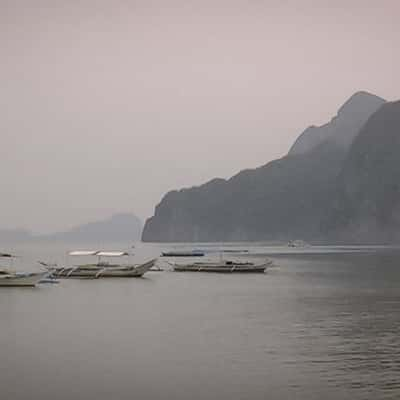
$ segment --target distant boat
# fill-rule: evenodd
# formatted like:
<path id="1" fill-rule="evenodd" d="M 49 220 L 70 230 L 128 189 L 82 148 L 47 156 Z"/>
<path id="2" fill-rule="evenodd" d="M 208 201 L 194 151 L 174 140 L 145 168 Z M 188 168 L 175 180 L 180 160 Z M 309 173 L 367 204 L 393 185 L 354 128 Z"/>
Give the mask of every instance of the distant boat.
<path id="1" fill-rule="evenodd" d="M 25 286 L 33 287 L 37 285 L 43 279 L 48 275 L 48 272 L 33 273 L 21 272 L 14 272 L 4 269 L 0 269 L 0 287 L 4 287 L 6 286 L 10 287 Z"/>
<path id="2" fill-rule="evenodd" d="M 93 263 L 71 266 L 60 267 L 48 265 L 48 269 L 52 277 L 57 278 L 91 278 L 114 277 L 141 277 L 155 265 L 157 259 L 153 259 L 142 264 L 131 264 L 127 265 L 121 264 L 110 264 L 112 263 L 102 261 L 102 257 L 119 257 L 128 256 L 128 253 L 120 251 L 72 251 L 67 254 L 70 256 L 94 256 L 98 257 L 97 263 Z"/>
<path id="3" fill-rule="evenodd" d="M 268 260 L 262 264 L 257 264 L 250 262 L 221 261 L 219 262 L 198 262 L 190 264 L 172 264 L 174 271 L 181 272 L 206 272 L 229 273 L 264 273 L 267 268 L 272 265 L 272 261 Z"/>
<path id="4" fill-rule="evenodd" d="M 54 284 L 58 284 L 60 281 L 53 277 L 49 276 L 45 277 L 39 281 L 40 284 L 45 283 Z"/>
<path id="5" fill-rule="evenodd" d="M 191 251 L 174 251 L 162 252 L 161 256 L 164 257 L 203 257 L 205 254 L 205 252 L 200 250 L 193 250 Z"/>
<path id="6" fill-rule="evenodd" d="M 9 253 L 4 253 L 0 252 L 0 258 L 12 258 L 16 257 L 11 254 Z"/>
<path id="7" fill-rule="evenodd" d="M 306 242 L 302 240 L 291 240 L 293 241 L 289 241 L 287 244 L 288 247 L 293 247 L 297 248 L 302 247 L 308 247 L 311 245 Z"/>
<path id="8" fill-rule="evenodd" d="M 224 253 L 249 253 L 249 250 L 245 249 L 225 249 L 221 251 Z"/>
<path id="9" fill-rule="evenodd" d="M 48 275 L 48 272 L 40 272 L 36 273 L 32 272 L 17 272 L 7 268 L 0 267 L 0 287 L 7 287 L 26 286 L 33 287 L 37 284 Z M 0 253 L 0 258 L 8 258 L 12 259 L 16 257 L 8 253 Z"/>

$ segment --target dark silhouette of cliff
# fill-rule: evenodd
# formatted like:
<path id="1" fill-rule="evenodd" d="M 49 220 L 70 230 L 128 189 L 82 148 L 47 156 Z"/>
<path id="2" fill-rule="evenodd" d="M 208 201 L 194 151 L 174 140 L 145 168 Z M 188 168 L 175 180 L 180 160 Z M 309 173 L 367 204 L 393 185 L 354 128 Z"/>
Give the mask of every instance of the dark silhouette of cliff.
<path id="1" fill-rule="evenodd" d="M 332 205 L 332 209 L 326 222 L 323 226 L 323 233 L 336 240 L 366 243 L 389 243 L 398 242 L 400 238 L 400 102 L 386 103 L 371 117 L 354 141 L 336 183 L 335 197 Z"/>
<path id="2" fill-rule="evenodd" d="M 340 109 L 336 117 L 326 125 L 308 129 L 299 137 L 286 156 L 255 169 L 242 171 L 229 180 L 215 179 L 201 186 L 169 192 L 156 207 L 154 216 L 147 220 L 143 232 L 142 241 L 233 241 L 256 240 L 285 240 L 300 238 L 311 241 L 322 241 L 321 232 L 325 232 L 331 224 L 327 219 L 337 195 L 339 177 L 343 174 L 342 169 L 354 139 L 370 117 L 386 102 L 379 97 L 363 92 L 359 92 L 352 96 Z"/>

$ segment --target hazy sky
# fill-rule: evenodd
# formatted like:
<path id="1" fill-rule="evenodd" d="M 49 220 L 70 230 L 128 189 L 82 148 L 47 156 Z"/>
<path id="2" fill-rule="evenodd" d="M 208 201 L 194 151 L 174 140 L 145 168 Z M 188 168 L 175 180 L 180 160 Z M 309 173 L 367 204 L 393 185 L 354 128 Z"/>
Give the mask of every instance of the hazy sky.
<path id="1" fill-rule="evenodd" d="M 256 167 L 284 154 L 297 136 L 310 124 L 321 124 L 330 119 L 341 104 L 357 90 L 368 90 L 389 100 L 400 99 L 400 4 L 398 0 L 362 1 L 206 0 L 68 1 L 0 0 L 0 169 L 1 191 L 0 228 L 23 227 L 43 232 L 63 229 L 84 222 L 108 216 L 115 212 L 130 211 L 143 218 L 150 215 L 164 193 L 171 189 L 200 184 L 214 177 L 229 177 L 243 168 Z"/>

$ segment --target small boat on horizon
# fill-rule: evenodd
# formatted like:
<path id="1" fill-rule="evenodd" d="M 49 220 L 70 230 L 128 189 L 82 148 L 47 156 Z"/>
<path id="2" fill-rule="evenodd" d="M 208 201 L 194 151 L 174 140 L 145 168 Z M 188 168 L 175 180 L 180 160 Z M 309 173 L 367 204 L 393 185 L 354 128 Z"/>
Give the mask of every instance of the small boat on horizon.
<path id="1" fill-rule="evenodd" d="M 302 240 L 292 240 L 287 243 L 288 248 L 289 247 L 296 248 L 310 247 L 310 244 Z"/>
<path id="2" fill-rule="evenodd" d="M 205 254 L 205 252 L 201 250 L 193 250 L 185 251 L 187 250 L 184 250 L 180 251 L 170 251 L 162 252 L 161 255 L 163 257 L 203 257 Z"/>
<path id="3" fill-rule="evenodd" d="M 249 250 L 247 249 L 223 249 L 222 252 L 225 253 L 249 253 Z"/>

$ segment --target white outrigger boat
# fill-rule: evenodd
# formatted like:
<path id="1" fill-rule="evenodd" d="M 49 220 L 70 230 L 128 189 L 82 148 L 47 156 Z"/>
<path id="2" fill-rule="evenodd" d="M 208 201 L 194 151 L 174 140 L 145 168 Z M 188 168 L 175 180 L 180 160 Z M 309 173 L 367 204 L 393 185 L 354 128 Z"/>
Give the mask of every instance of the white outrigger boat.
<path id="1" fill-rule="evenodd" d="M 141 277 L 155 265 L 157 259 L 153 259 L 143 264 L 113 264 L 107 261 L 102 261 L 103 257 L 109 258 L 129 256 L 128 253 L 120 251 L 72 251 L 67 254 L 70 256 L 77 256 L 81 257 L 86 256 L 94 256 L 98 257 L 98 261 L 94 263 L 76 265 L 61 267 L 47 265 L 44 263 L 40 264 L 45 265 L 53 278 L 96 278 L 94 279 L 105 277 Z"/>
<path id="2" fill-rule="evenodd" d="M 223 261 L 215 262 L 197 262 L 189 264 L 172 264 L 174 271 L 183 272 L 207 272 L 230 273 L 264 273 L 267 268 L 272 265 L 272 261 L 268 260 L 266 262 L 261 264 L 257 264 L 250 262 Z"/>
<path id="3" fill-rule="evenodd" d="M 0 267 L 0 287 L 16 287 L 18 286 L 33 287 L 37 284 L 48 275 L 48 272 L 17 272 L 7 268 Z M 0 253 L 0 259 L 6 258 L 11 259 L 16 258 L 12 255 L 7 253 Z"/>

